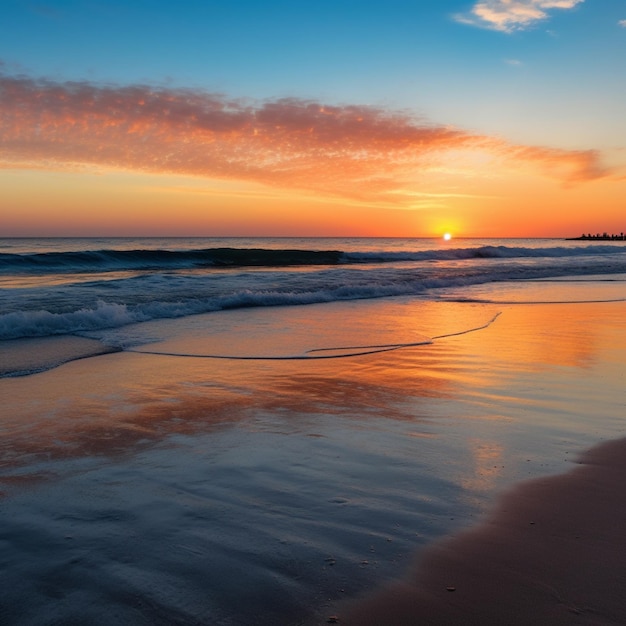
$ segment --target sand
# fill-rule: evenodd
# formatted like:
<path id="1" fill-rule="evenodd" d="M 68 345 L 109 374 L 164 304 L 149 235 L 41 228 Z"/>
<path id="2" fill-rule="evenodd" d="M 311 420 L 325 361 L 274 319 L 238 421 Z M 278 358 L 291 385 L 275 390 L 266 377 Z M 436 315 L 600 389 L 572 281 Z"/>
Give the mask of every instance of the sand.
<path id="1" fill-rule="evenodd" d="M 509 491 L 499 502 L 494 512 L 481 525 L 429 549 L 410 578 L 343 610 L 341 623 L 362 625 L 467 624 L 493 625 L 562 624 L 626 624 L 626 532 L 626 492 L 626 439 L 599 445 L 583 455 L 580 467 L 563 475 L 528 482 Z"/>
<path id="2" fill-rule="evenodd" d="M 76 360 L 34 375 L 0 379 L 2 406 L 0 449 L 0 622 L 4 624 L 317 624 L 336 614 L 343 623 L 359 623 L 358 610 L 373 618 L 380 609 L 385 624 L 414 623 L 413 610 L 424 610 L 424 623 L 488 623 L 496 611 L 512 612 L 532 623 L 585 620 L 607 623 L 621 610 L 620 490 L 622 442 L 598 449 L 576 462 L 585 449 L 624 437 L 624 356 L 626 321 L 623 303 L 506 306 L 399 299 L 302 307 L 236 311 L 141 325 L 132 331 L 136 337 L 162 337 L 150 346 L 179 353 L 300 354 L 312 348 L 392 342 L 404 343 L 478 326 L 502 312 L 488 329 L 390 353 L 324 361 L 235 361 L 117 352 Z M 392 621 L 385 591 L 394 579 Z M 527 570 L 519 555 L 533 557 Z"/>
<path id="3" fill-rule="evenodd" d="M 70 361 L 92 357 L 117 351 L 117 350 L 98 341 L 88 338 L 63 335 L 65 336 L 52 336 L 41 338 L 27 338 L 3 341 L 0 356 L 0 377 L 8 374 L 12 376 L 22 376 L 40 372 L 56 367 Z"/>

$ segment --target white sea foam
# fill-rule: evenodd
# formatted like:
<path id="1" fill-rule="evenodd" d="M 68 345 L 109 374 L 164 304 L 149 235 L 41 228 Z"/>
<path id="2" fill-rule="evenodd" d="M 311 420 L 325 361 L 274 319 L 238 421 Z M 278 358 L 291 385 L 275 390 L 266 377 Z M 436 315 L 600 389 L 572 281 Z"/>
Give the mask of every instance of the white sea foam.
<path id="1" fill-rule="evenodd" d="M 13 312 L 0 316 L 0 339 L 10 339 L 22 337 L 36 337 L 115 327 L 139 321 L 143 321 L 149 318 L 130 313 L 126 305 L 100 302 L 92 309 L 85 309 L 64 313 L 56 313 L 45 310 L 25 311 Z"/>
<path id="2" fill-rule="evenodd" d="M 626 273 L 626 248 L 623 244 L 561 245 L 542 245 L 536 241 L 524 246 L 478 244 L 473 246 L 443 247 L 431 242 L 420 246 L 411 241 L 371 243 L 359 249 L 356 243 L 346 245 L 347 251 L 313 254 L 314 239 L 304 251 L 275 248 L 271 250 L 220 248 L 168 250 L 72 250 L 36 248 L 34 252 L 2 255 L 0 270 L 13 287 L 0 289 L 0 340 L 101 331 L 155 319 L 177 318 L 200 313 L 247 307 L 302 305 L 336 301 L 403 296 L 437 298 L 442 290 L 462 300 L 465 288 L 511 281 L 519 282 L 531 279 L 572 277 L 592 274 L 602 277 Z M 74 280 L 58 281 L 59 276 L 68 277 L 85 265 L 90 267 L 88 274 L 82 273 Z M 242 266 L 212 267 L 211 262 L 217 260 L 244 262 Z M 29 267 L 24 284 L 19 283 L 20 272 Z M 271 265 L 251 267 L 254 263 L 275 263 Z M 126 267 L 125 274 L 114 273 Z M 324 241 L 325 246 L 339 241 Z M 307 262 L 293 267 L 292 262 Z"/>

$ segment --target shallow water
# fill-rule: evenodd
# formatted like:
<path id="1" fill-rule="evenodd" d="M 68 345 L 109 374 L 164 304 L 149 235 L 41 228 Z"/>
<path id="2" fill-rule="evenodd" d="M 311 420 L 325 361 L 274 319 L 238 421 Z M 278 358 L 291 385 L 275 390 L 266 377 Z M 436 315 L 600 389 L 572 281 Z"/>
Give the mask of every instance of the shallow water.
<path id="1" fill-rule="evenodd" d="M 502 314 L 487 328 L 389 352 L 350 358 L 309 361 L 250 361 L 163 356 L 121 352 L 75 361 L 36 375 L 0 380 L 3 408 L 1 444 L 2 489 L 0 617 L 5 624 L 93 623 L 172 624 L 279 624 L 323 623 L 342 599 L 364 593 L 384 581 L 402 575 L 422 549 L 441 536 L 479 521 L 500 491 L 520 479 L 564 471 L 578 452 L 599 440 L 624 435 L 624 303 L 506 305 L 393 299 L 219 312 L 175 320 L 159 320 L 109 331 L 136 339 L 140 350 L 156 349 L 181 354 L 300 355 L 313 348 L 412 342 L 484 326 L 498 311 Z M 565 286 L 567 298 L 589 292 L 589 285 Z"/>
<path id="2" fill-rule="evenodd" d="M 313 304 L 408 296 L 432 301 L 443 297 L 455 299 L 489 299 L 492 286 L 517 285 L 525 289 L 529 280 L 574 278 L 597 273 L 599 282 L 612 280 L 623 285 L 626 272 L 626 245 L 622 242 L 577 242 L 558 240 L 525 240 L 340 239 L 111 239 L 0 239 L 0 340 L 73 334 L 101 340 L 113 328 L 118 329 L 152 320 L 177 319 L 208 312 L 280 306 L 309 306 Z M 129 347 L 119 341 L 110 347 Z"/>

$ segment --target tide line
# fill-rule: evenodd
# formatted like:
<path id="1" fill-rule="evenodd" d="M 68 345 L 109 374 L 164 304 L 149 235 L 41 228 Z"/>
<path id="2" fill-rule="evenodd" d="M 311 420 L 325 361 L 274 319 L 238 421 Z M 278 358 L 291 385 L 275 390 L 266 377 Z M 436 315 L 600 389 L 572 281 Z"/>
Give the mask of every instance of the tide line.
<path id="1" fill-rule="evenodd" d="M 161 356 L 191 358 L 234 360 L 269 361 L 311 360 L 347 358 L 362 356 L 433 344 L 437 340 L 471 333 L 485 329 L 495 322 L 501 313 L 499 312 L 484 325 L 452 333 L 445 334 L 426 339 L 421 341 L 404 343 L 355 346 L 328 347 L 311 349 L 300 355 L 250 355 L 200 354 L 132 349 L 127 349 L 124 351 L 134 353 Z M 341 354 L 312 354 L 324 352 L 342 352 L 349 351 Z"/>

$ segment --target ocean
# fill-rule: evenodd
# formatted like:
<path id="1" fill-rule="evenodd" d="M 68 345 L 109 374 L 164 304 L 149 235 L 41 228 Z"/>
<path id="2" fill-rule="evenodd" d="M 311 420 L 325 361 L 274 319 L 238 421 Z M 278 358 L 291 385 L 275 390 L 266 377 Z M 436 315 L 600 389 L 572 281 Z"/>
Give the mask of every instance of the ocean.
<path id="1" fill-rule="evenodd" d="M 513 289 L 542 281 L 545 293 L 531 295 L 545 301 L 550 300 L 547 282 L 592 275 L 597 283 L 615 282 L 626 270 L 626 244 L 622 242 L 587 242 L 552 239 L 460 239 L 448 241 L 435 239 L 205 238 L 42 238 L 38 239 L 0 239 L 0 340 L 69 335 L 92 338 L 115 350 L 135 347 L 146 341 L 137 325 L 151 320 L 179 318 L 218 311 L 257 307 L 304 306 L 320 303 L 400 297 L 410 297 L 425 300 L 491 301 L 494 286 Z M 56 361 L 48 355 L 43 363 L 30 362 L 30 369 L 12 368 L 10 363 L 0 363 L 0 376 L 22 375 L 45 368 Z M 617 288 L 614 298 L 624 296 Z"/>
<path id="2" fill-rule="evenodd" d="M 626 242 L 572 241 L 553 239 L 168 239 L 0 239 L 0 623 L 11 626 L 69 624 L 296 626 L 332 623 L 379 588 L 409 575 L 433 544 L 482 522 L 501 494 L 521 481 L 563 473 L 577 467 L 579 455 L 593 444 L 626 436 L 626 314 Z"/>

